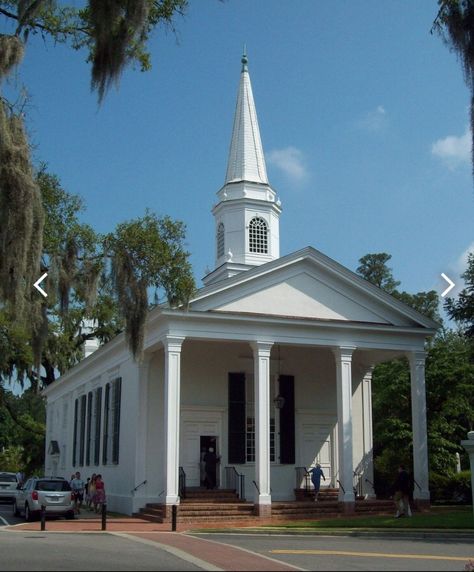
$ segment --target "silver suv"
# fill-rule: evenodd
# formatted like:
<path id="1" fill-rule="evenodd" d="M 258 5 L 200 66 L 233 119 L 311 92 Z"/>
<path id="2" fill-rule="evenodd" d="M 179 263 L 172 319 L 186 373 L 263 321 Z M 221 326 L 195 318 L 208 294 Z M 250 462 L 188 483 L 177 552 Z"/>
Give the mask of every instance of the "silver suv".
<path id="1" fill-rule="evenodd" d="M 16 473 L 8 472 L 0 472 L 0 501 L 14 501 L 17 495 L 17 491 L 18 481 Z"/>
<path id="2" fill-rule="evenodd" d="M 74 519 L 74 504 L 70 485 L 66 480 L 59 478 L 39 478 L 35 477 L 28 480 L 24 486 L 18 490 L 17 496 L 14 502 L 13 511 L 15 516 L 19 516 L 24 512 L 26 521 L 30 521 L 40 516 L 41 506 L 44 505 L 46 510 L 47 515 L 65 516 L 68 519 Z"/>

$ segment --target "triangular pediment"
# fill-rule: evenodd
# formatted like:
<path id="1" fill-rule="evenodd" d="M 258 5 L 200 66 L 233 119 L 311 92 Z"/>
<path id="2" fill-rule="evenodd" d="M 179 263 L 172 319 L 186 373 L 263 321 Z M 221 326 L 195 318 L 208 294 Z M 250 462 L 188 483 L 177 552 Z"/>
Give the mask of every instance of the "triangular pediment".
<path id="1" fill-rule="evenodd" d="M 398 326 L 436 328 L 436 323 L 420 314 L 314 249 L 308 248 L 271 262 L 201 290 L 191 304 L 191 310 L 264 315 L 323 320 L 366 323 Z"/>

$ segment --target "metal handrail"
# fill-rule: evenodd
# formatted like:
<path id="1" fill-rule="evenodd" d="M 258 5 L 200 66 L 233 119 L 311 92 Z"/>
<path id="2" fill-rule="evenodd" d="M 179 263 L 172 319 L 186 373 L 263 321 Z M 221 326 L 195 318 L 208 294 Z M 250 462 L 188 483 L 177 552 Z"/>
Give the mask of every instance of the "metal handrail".
<path id="1" fill-rule="evenodd" d="M 184 470 L 183 467 L 179 467 L 179 495 L 182 499 L 186 498 L 186 475 Z"/>
<path id="2" fill-rule="evenodd" d="M 255 480 L 252 480 L 252 482 L 254 485 L 259 495 L 260 495 L 260 491 L 258 486 Z"/>
<path id="3" fill-rule="evenodd" d="M 245 500 L 245 475 L 237 472 L 237 470 L 232 466 L 225 467 L 226 488 L 230 488 L 235 490 L 240 500 Z"/>
<path id="4" fill-rule="evenodd" d="M 420 491 L 422 490 L 420 486 L 416 480 L 414 478 L 413 480 L 414 484 L 417 486 Z"/>
<path id="5" fill-rule="evenodd" d="M 309 478 L 310 474 L 305 467 L 301 466 L 295 467 L 296 475 L 296 489 L 301 489 L 301 483 L 304 478 L 304 487 L 305 495 L 310 492 L 310 480 Z"/>
<path id="6" fill-rule="evenodd" d="M 138 489 L 139 488 L 147 483 L 147 481 L 146 479 L 138 485 L 133 489 L 131 491 L 132 496 Z"/>
<path id="7" fill-rule="evenodd" d="M 343 492 L 343 494 L 345 494 L 345 490 L 341 482 L 340 481 L 340 480 L 335 481 L 338 483 Z"/>

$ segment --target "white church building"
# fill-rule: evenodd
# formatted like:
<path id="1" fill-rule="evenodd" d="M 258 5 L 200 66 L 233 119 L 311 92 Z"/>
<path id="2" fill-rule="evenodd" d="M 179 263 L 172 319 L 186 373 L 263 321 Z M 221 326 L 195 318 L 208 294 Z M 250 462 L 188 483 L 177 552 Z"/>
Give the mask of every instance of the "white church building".
<path id="1" fill-rule="evenodd" d="M 206 276 L 187 310 L 160 306 L 150 311 L 147 319 L 144 360 L 137 364 L 130 355 L 123 333 L 92 353 L 43 391 L 47 399 L 46 473 L 68 477 L 77 470 L 85 477 L 101 472 L 105 482 L 109 509 L 131 515 L 147 504 L 178 505 L 185 489 L 202 486 L 201 452 L 214 446 L 220 458 L 216 474 L 218 488 L 229 488 L 229 475 L 240 474 L 241 496 L 254 503 L 256 515 L 269 515 L 273 501 L 293 501 L 302 477 L 301 468 L 320 463 L 328 480 L 322 484 L 338 489 L 339 501 L 348 513 L 354 508 L 355 490 L 373 497 L 371 374 L 376 364 L 402 356 L 409 358 L 411 376 L 414 476 L 416 483 L 414 498 L 429 503 L 425 387 L 425 340 L 436 332 L 437 324 L 310 246 L 280 258 L 279 237 L 280 200 L 269 184 L 247 63 L 244 55 L 226 177 L 213 209 L 216 243 L 215 269 Z"/>

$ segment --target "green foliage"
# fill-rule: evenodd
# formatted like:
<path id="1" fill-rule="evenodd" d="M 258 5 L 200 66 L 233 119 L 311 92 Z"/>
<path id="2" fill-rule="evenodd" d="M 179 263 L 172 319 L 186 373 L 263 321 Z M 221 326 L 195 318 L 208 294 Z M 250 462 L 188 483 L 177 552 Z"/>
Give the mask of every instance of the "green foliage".
<path id="1" fill-rule="evenodd" d="M 430 472 L 429 483 L 431 496 L 431 500 L 435 502 L 460 503 L 472 503 L 471 486 L 471 475 L 470 471 L 461 471 L 463 472 L 452 474 L 441 474 L 434 472 Z"/>
<path id="2" fill-rule="evenodd" d="M 18 446 L 13 446 L 0 452 L 0 467 L 2 471 L 11 472 L 18 472 L 22 470 L 23 464 L 23 448 Z"/>
<path id="3" fill-rule="evenodd" d="M 14 395 L 0 383 L 0 451 L 4 452 L 3 462 L 10 463 L 11 469 L 24 471 L 27 475 L 40 472 L 43 465 L 45 434 L 45 413 L 44 400 L 32 387 L 19 396 Z M 0 459 L 0 469 L 7 470 L 2 464 Z"/>
<path id="4" fill-rule="evenodd" d="M 448 298 L 445 303 L 445 307 L 450 317 L 457 322 L 458 322 L 467 336 L 474 339 L 474 253 L 468 254 L 468 263 L 466 271 L 461 275 L 465 282 L 465 286 L 456 299 Z"/>
<path id="5" fill-rule="evenodd" d="M 359 261 L 360 264 L 356 271 L 358 273 L 371 283 L 392 294 L 400 284 L 400 282 L 394 280 L 391 268 L 387 267 L 387 262 L 393 257 L 386 253 L 373 253 L 363 256 Z"/>

